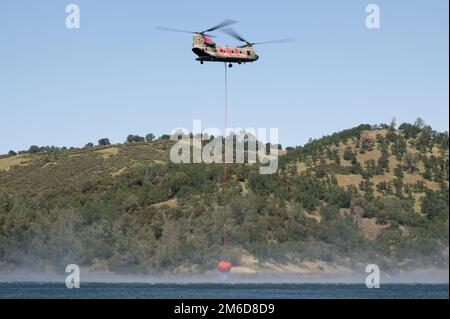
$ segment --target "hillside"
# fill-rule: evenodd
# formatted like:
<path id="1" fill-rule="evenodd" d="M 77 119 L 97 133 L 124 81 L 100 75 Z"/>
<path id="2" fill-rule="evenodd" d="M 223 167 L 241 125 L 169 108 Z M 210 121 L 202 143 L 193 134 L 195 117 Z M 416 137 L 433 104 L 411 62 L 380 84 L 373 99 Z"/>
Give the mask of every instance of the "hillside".
<path id="1" fill-rule="evenodd" d="M 213 269 L 219 258 L 229 257 L 237 268 L 246 266 L 249 260 L 260 267 L 275 265 L 302 265 L 313 263 L 319 272 L 330 265 L 350 268 L 357 263 L 377 263 L 384 269 L 410 269 L 424 267 L 448 267 L 448 173 L 448 133 L 438 133 L 420 122 L 413 124 L 404 123 L 397 129 L 387 125 L 363 125 L 312 141 L 301 147 L 288 147 L 281 157 L 279 172 L 273 175 L 259 175 L 257 164 L 228 164 L 228 192 L 226 205 L 223 192 L 223 166 L 218 164 L 172 164 L 169 160 L 170 141 L 161 138 L 148 143 L 143 141 L 75 149 L 42 148 L 16 155 L 0 157 L 0 271 L 24 267 L 36 270 L 60 271 L 69 263 L 76 263 L 95 271 L 110 271 L 120 273 L 177 272 L 202 272 Z M 228 245 L 224 249 L 223 242 L 224 227 L 228 234 Z"/>

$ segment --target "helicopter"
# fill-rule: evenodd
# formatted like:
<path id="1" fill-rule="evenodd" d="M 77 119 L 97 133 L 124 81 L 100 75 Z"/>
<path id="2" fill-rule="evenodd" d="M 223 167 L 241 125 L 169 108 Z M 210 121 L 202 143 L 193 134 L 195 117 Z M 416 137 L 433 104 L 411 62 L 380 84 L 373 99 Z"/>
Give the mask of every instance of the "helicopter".
<path id="1" fill-rule="evenodd" d="M 192 49 L 193 53 L 197 55 L 196 61 L 199 61 L 201 65 L 205 62 L 221 62 L 228 63 L 229 68 L 233 67 L 233 63 L 243 64 L 257 61 L 259 57 L 252 46 L 263 44 L 287 42 L 294 41 L 290 38 L 263 42 L 249 42 L 240 35 L 232 28 L 224 28 L 236 23 L 238 22 L 234 20 L 226 20 L 219 24 L 206 30 L 197 32 L 163 27 L 156 27 L 156 30 L 165 31 L 189 33 L 193 34 L 193 45 Z M 230 36 L 244 43 L 242 46 L 235 47 L 218 45 L 211 39 L 215 36 L 208 34 L 208 33 L 219 29 Z"/>

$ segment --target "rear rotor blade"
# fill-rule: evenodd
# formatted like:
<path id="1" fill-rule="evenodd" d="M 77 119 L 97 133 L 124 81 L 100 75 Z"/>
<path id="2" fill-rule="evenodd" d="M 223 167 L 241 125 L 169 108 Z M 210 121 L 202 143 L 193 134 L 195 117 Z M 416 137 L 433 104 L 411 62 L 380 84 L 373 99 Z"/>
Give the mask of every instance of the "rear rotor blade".
<path id="1" fill-rule="evenodd" d="M 292 42 L 295 40 L 292 38 L 286 38 L 284 39 L 275 40 L 269 41 L 253 43 L 250 44 L 254 45 L 266 44 L 277 43 L 281 43 Z"/>
<path id="2" fill-rule="evenodd" d="M 225 28 L 227 29 L 223 29 L 222 31 L 232 37 L 240 41 L 250 44 L 247 40 L 246 40 L 233 29 L 231 28 Z"/>
<path id="3" fill-rule="evenodd" d="M 204 33 L 209 32 L 226 27 L 226 26 L 237 23 L 237 21 L 228 19 L 213 27 L 208 29 L 201 32 L 199 33 Z"/>

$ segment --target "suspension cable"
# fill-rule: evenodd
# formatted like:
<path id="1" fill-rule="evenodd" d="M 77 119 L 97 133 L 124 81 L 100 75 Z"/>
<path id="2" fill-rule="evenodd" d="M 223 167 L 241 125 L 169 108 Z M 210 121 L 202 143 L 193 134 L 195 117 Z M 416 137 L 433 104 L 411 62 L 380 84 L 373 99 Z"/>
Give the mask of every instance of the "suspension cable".
<path id="1" fill-rule="evenodd" d="M 227 172 L 226 151 L 226 141 L 227 119 L 227 111 L 228 113 L 227 106 L 228 103 L 227 98 L 227 64 L 225 61 L 224 66 L 225 70 L 224 87 L 224 154 L 223 152 L 224 160 L 224 200 L 225 208 L 226 210 L 227 202 Z M 226 228 L 226 222 L 224 225 L 224 248 L 226 248 L 228 239 Z"/>
<path id="2" fill-rule="evenodd" d="M 227 97 L 227 64 L 225 61 L 224 66 L 225 70 L 224 93 L 224 200 L 226 205 L 227 197 L 227 173 L 226 152 L 226 146 L 225 148 L 226 143 L 226 139 L 227 121 L 227 111 L 228 113 L 227 106 L 227 102 L 228 104 Z"/>

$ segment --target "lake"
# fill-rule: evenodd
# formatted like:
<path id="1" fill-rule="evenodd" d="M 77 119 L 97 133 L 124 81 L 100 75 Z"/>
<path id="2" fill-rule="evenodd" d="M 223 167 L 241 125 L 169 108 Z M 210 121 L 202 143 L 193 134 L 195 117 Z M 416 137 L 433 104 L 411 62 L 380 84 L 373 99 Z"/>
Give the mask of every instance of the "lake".
<path id="1" fill-rule="evenodd" d="M 234 284 L 224 283 L 189 283 L 183 284 L 169 283 L 165 284 L 159 283 L 82 283 L 79 289 L 67 289 L 64 283 L 32 282 L 0 282 L 0 298 L 4 299 L 39 298 L 54 299 L 58 298 L 71 299 L 108 299 L 113 298 L 136 299 L 228 299 L 324 299 L 358 299 L 362 298 L 367 299 L 381 298 L 385 299 L 410 298 L 415 299 L 440 298 L 444 299 L 449 298 L 449 284 L 382 284 L 379 289 L 367 289 L 364 284 L 320 284 L 316 283 L 300 284 L 294 284 L 278 283 L 274 284 L 256 283 Z"/>

